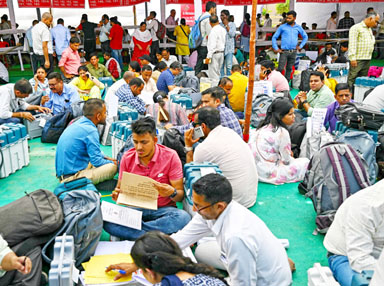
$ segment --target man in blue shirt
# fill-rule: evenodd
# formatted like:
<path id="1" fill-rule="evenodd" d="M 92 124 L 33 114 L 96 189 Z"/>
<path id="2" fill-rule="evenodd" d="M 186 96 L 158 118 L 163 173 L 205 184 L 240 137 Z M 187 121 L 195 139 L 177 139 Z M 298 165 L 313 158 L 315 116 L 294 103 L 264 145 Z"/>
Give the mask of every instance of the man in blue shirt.
<path id="1" fill-rule="evenodd" d="M 287 14 L 285 24 L 281 25 L 274 34 L 272 38 L 272 45 L 274 52 L 280 54 L 279 63 L 277 70 L 281 73 L 285 69 L 285 76 L 289 83 L 293 64 L 294 65 L 296 58 L 297 51 L 303 48 L 309 38 L 303 28 L 295 23 L 297 13 L 294 11 L 289 11 Z M 279 48 L 277 44 L 277 40 L 281 35 L 281 48 Z M 301 35 L 303 40 L 299 46 L 298 44 L 298 36 Z"/>
<path id="2" fill-rule="evenodd" d="M 118 98 L 119 103 L 120 102 L 124 102 L 128 103 L 131 107 L 137 110 L 140 114 L 144 115 L 146 110 L 145 106 L 145 102 L 140 98 L 138 97 L 141 93 L 144 87 L 144 83 L 141 79 L 137 78 L 133 78 L 135 79 L 131 79 L 129 83 L 123 85 L 117 90 L 115 94 Z"/>
<path id="3" fill-rule="evenodd" d="M 63 111 L 67 108 L 69 108 L 72 103 L 80 100 L 79 95 L 75 87 L 70 85 L 64 84 L 62 78 L 60 74 L 56 72 L 51 72 L 48 77 L 48 81 L 50 90 L 49 96 L 43 96 L 41 100 L 41 105 L 49 108 L 52 110 L 53 116 Z"/>
<path id="4" fill-rule="evenodd" d="M 90 99 L 84 103 L 83 112 L 84 116 L 65 129 L 58 142 L 56 152 L 56 161 L 55 159 L 56 174 L 61 182 L 70 181 L 82 177 L 86 177 L 92 181 L 95 185 L 99 183 L 113 178 L 117 171 L 117 167 L 116 160 L 106 157 L 101 151 L 100 146 L 99 135 L 97 127 L 98 124 L 105 124 L 107 115 L 104 101 L 100 99 Z"/>
<path id="5" fill-rule="evenodd" d="M 181 73 L 183 69 L 182 65 L 178 62 L 173 62 L 170 66 L 170 68 L 162 72 L 158 79 L 157 83 L 157 87 L 159 91 L 163 91 L 168 94 L 168 92 L 173 90 L 176 86 L 174 82 L 174 78 Z"/>
<path id="6" fill-rule="evenodd" d="M 69 29 L 64 26 L 64 20 L 60 17 L 57 21 L 57 25 L 51 29 L 52 40 L 54 41 L 55 45 L 55 50 L 58 62 L 60 61 L 62 53 L 69 45 L 69 42 L 71 37 Z"/>

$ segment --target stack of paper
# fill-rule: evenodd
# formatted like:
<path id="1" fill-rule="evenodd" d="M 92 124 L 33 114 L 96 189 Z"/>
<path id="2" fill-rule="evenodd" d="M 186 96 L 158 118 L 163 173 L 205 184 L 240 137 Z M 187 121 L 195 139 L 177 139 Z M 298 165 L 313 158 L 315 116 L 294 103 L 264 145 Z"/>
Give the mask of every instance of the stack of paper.
<path id="1" fill-rule="evenodd" d="M 101 255 L 93 256 L 90 261 L 82 264 L 85 271 L 85 275 L 83 277 L 86 285 L 97 285 L 102 284 L 117 283 L 112 279 L 116 276 L 117 272 L 113 271 L 106 273 L 105 271 L 108 266 L 112 264 L 127 263 L 132 263 L 133 261 L 130 254 L 122 253 L 117 254 Z M 131 275 L 122 278 L 117 282 L 121 283 L 131 281 L 132 279 Z"/>

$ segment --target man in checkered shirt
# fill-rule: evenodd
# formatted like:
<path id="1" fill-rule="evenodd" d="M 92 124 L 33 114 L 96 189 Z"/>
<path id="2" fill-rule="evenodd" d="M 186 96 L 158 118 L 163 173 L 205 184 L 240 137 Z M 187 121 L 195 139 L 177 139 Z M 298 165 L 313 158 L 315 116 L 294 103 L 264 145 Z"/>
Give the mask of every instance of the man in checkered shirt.
<path id="1" fill-rule="evenodd" d="M 351 12 L 347 11 L 344 14 L 344 18 L 340 19 L 340 20 L 338 24 L 337 29 L 350 29 L 355 23 L 354 19 L 351 16 L 350 18 L 350 13 Z M 340 32 L 340 37 L 343 38 L 348 38 L 349 32 L 347 31 L 343 32 Z"/>
<path id="2" fill-rule="evenodd" d="M 375 42 L 375 38 L 371 29 L 377 27 L 380 17 L 376 12 L 371 12 L 366 15 L 365 19 L 361 22 L 352 26 L 349 32 L 349 49 L 348 54 L 351 64 L 348 76 L 348 84 L 351 90 L 352 90 L 355 80 L 358 77 L 367 76 L 370 65 L 370 61 L 372 57 L 372 53 L 374 49 Z"/>
<path id="3" fill-rule="evenodd" d="M 140 98 L 138 97 L 141 93 L 144 87 L 144 83 L 141 79 L 137 78 L 135 78 L 130 80 L 129 84 L 125 84 L 120 87 L 116 92 L 115 94 L 118 98 L 119 103 L 120 102 L 124 102 L 128 103 L 131 107 L 137 110 L 140 114 L 144 115 L 146 110 L 145 106 L 145 102 Z"/>

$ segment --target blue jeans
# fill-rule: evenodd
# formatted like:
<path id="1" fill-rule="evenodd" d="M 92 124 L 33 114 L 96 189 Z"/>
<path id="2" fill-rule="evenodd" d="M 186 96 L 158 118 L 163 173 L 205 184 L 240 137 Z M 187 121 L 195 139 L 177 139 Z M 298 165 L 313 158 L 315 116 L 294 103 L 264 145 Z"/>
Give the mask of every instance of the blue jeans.
<path id="1" fill-rule="evenodd" d="M 19 118 L 12 117 L 10 118 L 4 119 L 0 119 L 0 126 L 1 124 L 10 123 L 21 123 L 21 119 Z"/>
<path id="2" fill-rule="evenodd" d="M 167 234 L 171 234 L 176 232 L 181 229 L 189 222 L 191 218 L 189 214 L 183 210 L 173 207 L 162 207 L 157 210 L 139 209 L 138 210 L 142 211 L 142 229 L 140 230 L 134 229 L 120 225 L 108 222 L 104 222 L 104 229 L 109 233 L 114 236 L 118 237 L 125 240 L 135 240 L 144 234 L 149 231 L 159 231 L 163 232 Z"/>
<path id="3" fill-rule="evenodd" d="M 229 76 L 231 75 L 231 71 L 233 62 L 233 53 L 228 53 L 228 54 L 224 56 L 224 63 L 221 69 L 221 77 L 225 76 L 225 68 L 226 70 L 226 75 Z"/>
<path id="4" fill-rule="evenodd" d="M 352 269 L 348 260 L 347 256 L 337 255 L 333 255 L 328 258 L 328 260 L 329 266 L 334 276 L 341 286 L 351 286 L 353 275 L 359 273 L 353 270 Z"/>
<path id="5" fill-rule="evenodd" d="M 122 56 L 121 52 L 122 54 L 122 49 L 116 50 L 118 49 L 112 49 L 111 52 L 111 56 L 118 61 L 119 64 L 122 71 L 123 71 L 123 61 Z"/>

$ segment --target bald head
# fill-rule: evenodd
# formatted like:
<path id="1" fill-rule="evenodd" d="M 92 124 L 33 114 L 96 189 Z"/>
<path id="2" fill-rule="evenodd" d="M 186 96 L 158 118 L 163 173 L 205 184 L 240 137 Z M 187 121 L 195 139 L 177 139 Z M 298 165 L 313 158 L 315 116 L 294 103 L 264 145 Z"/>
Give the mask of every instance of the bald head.
<path id="1" fill-rule="evenodd" d="M 52 15 L 48 12 L 45 12 L 44 14 L 43 12 L 42 19 L 41 21 L 47 25 L 49 27 L 52 23 L 53 19 Z"/>
<path id="2" fill-rule="evenodd" d="M 123 78 L 128 84 L 134 77 L 135 79 L 135 73 L 131 71 L 126 71 L 123 76 Z"/>
<path id="3" fill-rule="evenodd" d="M 42 14 L 42 19 L 45 20 L 43 19 L 48 19 L 52 18 L 52 15 L 48 12 L 46 12 Z"/>

